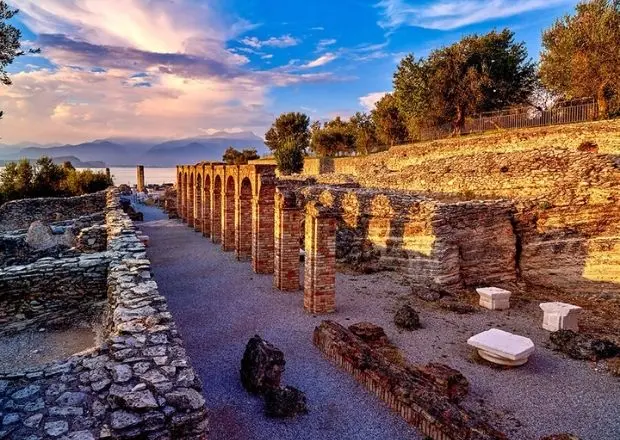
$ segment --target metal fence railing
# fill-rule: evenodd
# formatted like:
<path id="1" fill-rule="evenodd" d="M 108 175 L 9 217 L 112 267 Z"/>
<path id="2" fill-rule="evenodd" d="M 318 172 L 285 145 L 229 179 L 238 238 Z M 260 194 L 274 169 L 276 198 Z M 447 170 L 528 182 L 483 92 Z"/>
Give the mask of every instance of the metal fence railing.
<path id="1" fill-rule="evenodd" d="M 545 110 L 539 110 L 531 106 L 518 107 L 494 112 L 483 113 L 466 119 L 461 134 L 481 133 L 494 130 L 502 130 L 555 125 L 589 121 L 597 119 L 598 115 L 598 105 L 595 99 L 588 98 L 557 103 L 552 108 Z M 438 126 L 423 128 L 420 134 L 422 140 L 433 140 L 449 137 L 454 133 L 451 123 Z"/>

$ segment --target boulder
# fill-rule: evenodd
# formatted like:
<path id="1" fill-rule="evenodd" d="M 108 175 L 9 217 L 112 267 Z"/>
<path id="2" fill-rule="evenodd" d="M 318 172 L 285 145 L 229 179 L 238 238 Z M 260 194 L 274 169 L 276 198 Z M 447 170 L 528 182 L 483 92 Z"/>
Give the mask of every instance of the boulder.
<path id="1" fill-rule="evenodd" d="M 578 334 L 571 330 L 560 330 L 550 334 L 550 342 L 560 351 L 575 359 L 596 361 L 597 360 L 611 358 L 620 354 L 620 347 L 608 340 L 591 338 L 586 335 Z"/>
<path id="2" fill-rule="evenodd" d="M 26 242 L 32 249 L 41 250 L 47 249 L 59 246 L 68 248 L 72 247 L 75 240 L 75 236 L 70 228 L 66 228 L 62 234 L 55 234 L 49 225 L 47 225 L 40 221 L 36 221 L 30 224 L 26 237 Z"/>
<path id="3" fill-rule="evenodd" d="M 265 414 L 270 417 L 276 417 L 280 418 L 296 416 L 298 414 L 304 414 L 308 412 L 305 394 L 301 391 L 291 386 L 287 386 L 282 388 L 269 389 L 265 394 Z"/>
<path id="4" fill-rule="evenodd" d="M 409 305 L 404 305 L 398 309 L 394 317 L 394 322 L 396 326 L 402 329 L 409 330 L 414 330 L 420 328 L 420 322 L 418 313 Z"/>
<path id="5" fill-rule="evenodd" d="M 262 394 L 271 389 L 278 389 L 280 385 L 281 376 L 284 370 L 285 362 L 283 352 L 278 349 L 268 342 L 263 340 L 260 336 L 256 335 L 250 339 L 246 347 L 241 363 L 241 367 L 240 371 L 241 381 L 245 389 L 253 393 Z"/>

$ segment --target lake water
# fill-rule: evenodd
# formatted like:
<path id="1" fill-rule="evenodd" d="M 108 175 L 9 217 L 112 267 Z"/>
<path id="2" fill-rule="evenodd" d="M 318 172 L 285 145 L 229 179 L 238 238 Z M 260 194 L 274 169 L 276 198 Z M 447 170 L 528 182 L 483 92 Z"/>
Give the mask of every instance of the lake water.
<path id="1" fill-rule="evenodd" d="M 176 183 L 176 168 L 151 168 L 145 167 L 145 184 L 151 184 Z M 123 184 L 134 185 L 137 183 L 137 173 L 135 167 L 112 167 L 110 169 L 115 185 Z M 93 168 L 92 171 L 105 171 L 105 169 L 97 168 Z M 0 167 L 0 171 L 5 167 Z"/>

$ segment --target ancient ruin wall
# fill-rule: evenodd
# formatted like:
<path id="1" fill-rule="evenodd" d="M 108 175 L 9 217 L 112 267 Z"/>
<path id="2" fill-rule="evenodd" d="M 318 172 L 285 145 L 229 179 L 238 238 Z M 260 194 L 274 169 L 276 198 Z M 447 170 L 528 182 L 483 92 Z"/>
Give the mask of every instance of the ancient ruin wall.
<path id="1" fill-rule="evenodd" d="M 103 344 L 54 364 L 26 371 L 0 375 L 0 413 L 11 415 L 10 423 L 2 425 L 2 433 L 10 438 L 62 438 L 159 439 L 206 439 L 207 419 L 204 399 L 201 394 L 201 384 L 192 367 L 172 318 L 152 276 L 144 245 L 139 240 L 132 222 L 122 211 L 116 191 L 108 193 L 106 224 L 108 241 L 106 254 L 109 262 L 106 281 L 108 303 L 105 314 L 106 327 Z M 96 254 L 81 257 L 89 260 Z"/>
<path id="2" fill-rule="evenodd" d="M 47 223 L 63 220 L 74 219 L 83 215 L 92 214 L 103 210 L 105 206 L 105 191 L 95 193 L 76 197 L 58 198 L 46 198 L 24 199 L 8 202 L 0 206 L 0 232 L 10 231 L 28 228 L 31 223 L 37 220 Z"/>
<path id="3" fill-rule="evenodd" d="M 59 259 L 45 258 L 26 266 L 10 266 L 0 271 L 0 319 L 3 323 L 0 335 L 16 332 L 28 328 L 43 325 L 49 328 L 70 325 L 82 315 L 90 313 L 93 303 L 105 298 L 107 266 L 107 258 L 100 253 L 86 256 Z"/>
<path id="4" fill-rule="evenodd" d="M 318 185 L 298 189 L 305 203 L 315 199 L 324 206 L 333 208 L 339 213 L 336 240 L 336 255 L 339 260 L 364 269 L 400 269 L 413 280 L 419 282 L 431 282 L 448 286 L 467 285 L 481 285 L 496 282 L 514 281 L 516 277 L 516 241 L 511 222 L 513 207 L 511 203 L 503 201 L 479 201 L 446 203 L 404 192 Z"/>
<path id="5" fill-rule="evenodd" d="M 463 200 L 504 198 L 515 200 L 516 209 L 513 217 L 514 229 L 517 236 L 518 270 L 523 280 L 533 284 L 588 293 L 620 293 L 620 169 L 614 156 L 581 151 L 571 148 L 560 148 L 561 144 L 575 143 L 570 139 L 565 139 L 557 145 L 535 149 L 535 143 L 521 150 L 516 146 L 497 145 L 498 151 L 493 151 L 491 146 L 477 145 L 450 148 L 442 143 L 436 145 L 437 151 L 425 144 L 426 151 L 419 145 L 396 147 L 390 151 L 362 158 L 351 158 L 358 166 L 351 174 L 353 179 L 363 186 L 382 188 L 397 188 L 436 196 L 440 199 L 455 198 Z"/>

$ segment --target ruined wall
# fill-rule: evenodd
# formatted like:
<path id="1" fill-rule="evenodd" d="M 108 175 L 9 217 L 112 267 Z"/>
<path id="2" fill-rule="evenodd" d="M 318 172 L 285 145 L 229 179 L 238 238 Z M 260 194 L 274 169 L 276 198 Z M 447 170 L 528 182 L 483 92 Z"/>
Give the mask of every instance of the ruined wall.
<path id="1" fill-rule="evenodd" d="M 82 317 L 91 314 L 94 303 L 105 299 L 108 258 L 103 254 L 99 253 L 70 258 L 55 259 L 51 258 L 44 258 L 26 266 L 10 266 L 0 271 L 0 331 L 0 335 L 13 333 L 28 328 L 44 325 L 49 328 L 69 326 Z"/>
<path id="2" fill-rule="evenodd" d="M 108 263 L 103 289 L 107 294 L 104 341 L 101 345 L 56 363 L 26 371 L 0 374 L 0 413 L 11 415 L 0 422 L 1 433 L 7 438 L 60 438 L 83 439 L 98 438 L 121 439 L 204 439 L 208 430 L 205 402 L 201 394 L 201 384 L 190 364 L 174 322 L 152 276 L 144 245 L 139 240 L 132 222 L 121 210 L 117 191 L 109 191 L 106 215 L 107 249 L 105 253 Z M 82 255 L 81 261 L 88 261 L 101 254 Z"/>
<path id="3" fill-rule="evenodd" d="M 344 157 L 340 158 L 324 157 L 308 157 L 304 159 L 303 175 L 312 176 L 331 173 L 340 174 L 351 174 L 355 175 L 357 172 L 357 166 L 360 160 L 360 157 Z"/>
<path id="4" fill-rule="evenodd" d="M 431 282 L 448 286 L 467 285 L 481 285 L 494 282 L 514 281 L 516 277 L 516 242 L 511 221 L 513 205 L 505 201 L 479 201 L 446 203 L 404 192 L 315 185 L 298 190 L 305 203 L 313 199 L 339 212 L 336 240 L 336 256 L 339 261 L 357 266 L 360 270 L 399 269 L 415 282 Z"/>
<path id="5" fill-rule="evenodd" d="M 352 180 L 365 187 L 392 188 L 417 192 L 443 200 L 514 199 L 516 208 L 513 216 L 514 230 L 517 236 L 517 269 L 522 279 L 531 284 L 585 293 L 620 294 L 620 171 L 618 157 L 620 151 L 619 120 L 606 123 L 576 125 L 560 130 L 514 132 L 502 135 L 472 137 L 395 147 L 386 152 L 350 160 L 358 165 L 345 176 L 332 175 L 331 179 Z M 594 149 L 608 154 L 579 151 L 579 144 L 586 139 L 598 144 Z"/>
<path id="6" fill-rule="evenodd" d="M 74 219 L 81 216 L 95 213 L 103 210 L 105 206 L 105 190 L 97 193 L 74 197 L 24 199 L 8 202 L 0 206 L 0 232 L 10 231 L 28 228 L 31 223 L 37 220 L 48 223 L 70 219 Z"/>

